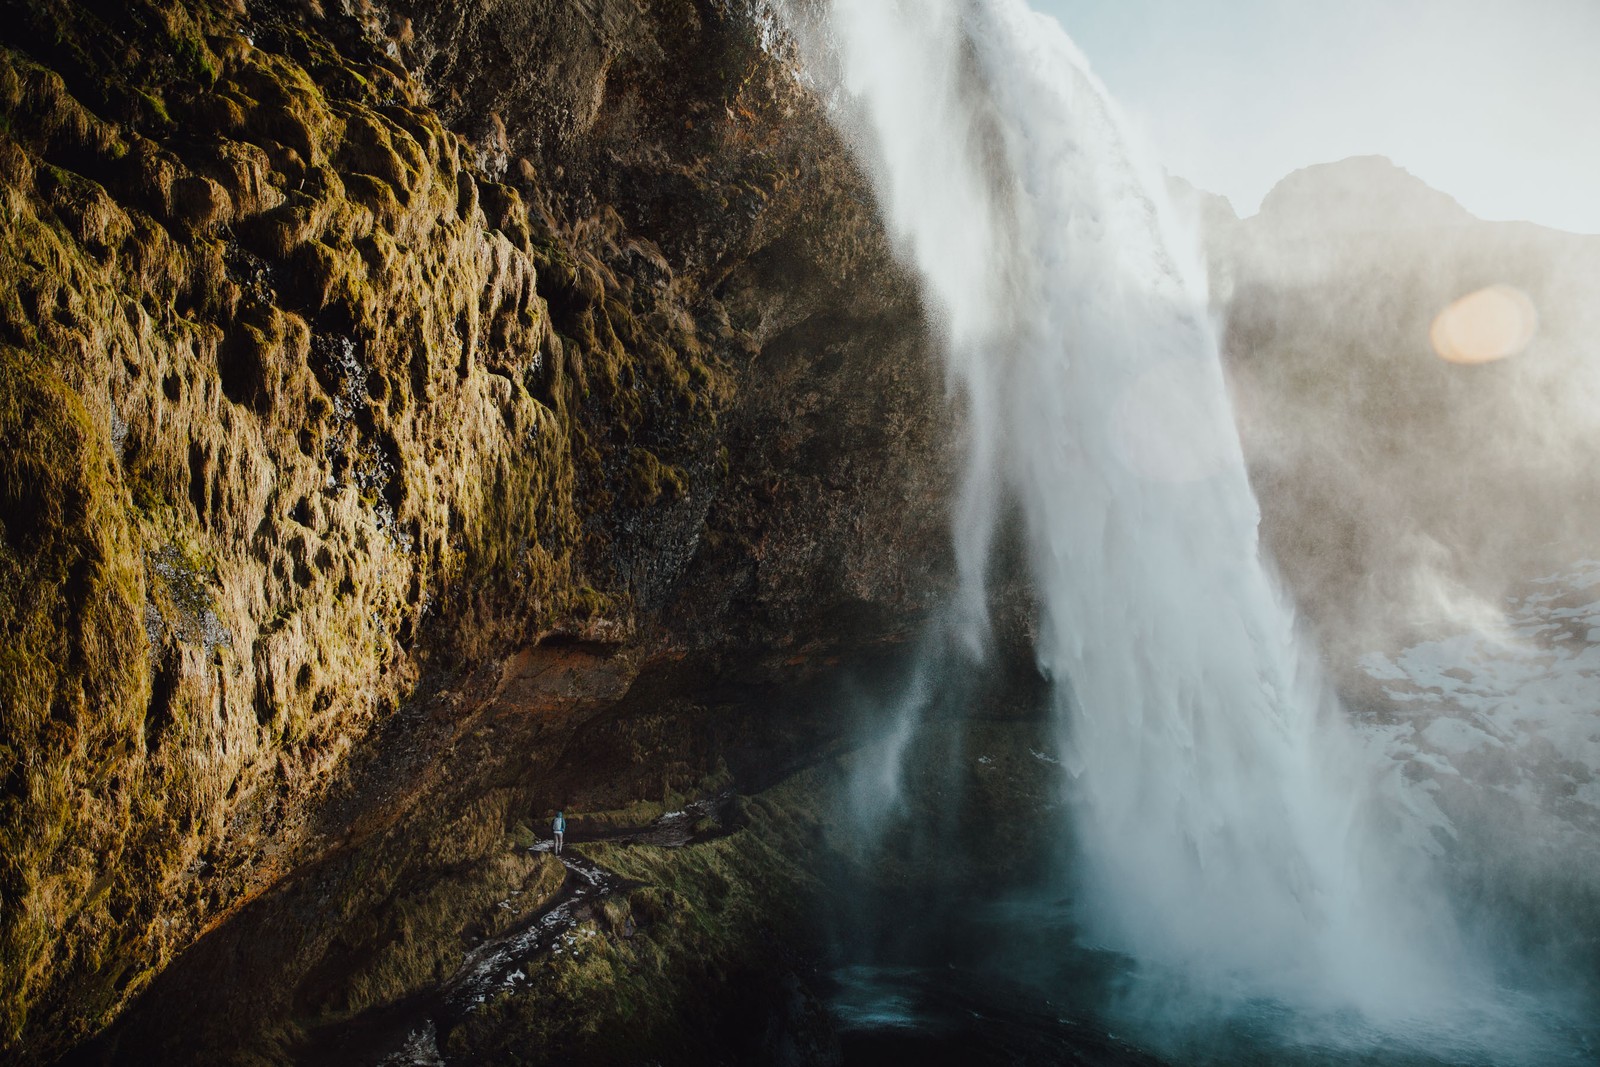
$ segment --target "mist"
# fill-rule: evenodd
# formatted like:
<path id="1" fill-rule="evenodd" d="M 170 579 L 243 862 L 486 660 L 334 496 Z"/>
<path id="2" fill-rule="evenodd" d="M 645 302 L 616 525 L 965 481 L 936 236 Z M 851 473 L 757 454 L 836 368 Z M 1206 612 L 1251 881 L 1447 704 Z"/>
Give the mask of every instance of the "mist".
<path id="1" fill-rule="evenodd" d="M 1593 358 L 1600 318 L 1600 240 L 1527 225 L 1483 222 L 1386 159 L 1365 157 L 1307 169 L 1283 179 L 1253 218 L 1240 221 L 1215 200 L 1179 182 L 1176 195 L 1203 230 L 1239 434 L 1262 510 L 1262 538 L 1354 716 L 1374 730 L 1389 730 L 1408 777 L 1432 797 L 1447 820 L 1441 863 L 1474 932 L 1504 965 L 1592 991 L 1600 971 L 1594 918 L 1600 881 L 1600 747 L 1594 731 L 1600 612 L 1600 501 L 1593 472 L 1600 461 L 1600 362 Z M 1465 300 L 1511 292 L 1527 322 L 1489 360 L 1463 361 L 1444 333 Z M 1494 333 L 1492 320 L 1465 326 Z"/>

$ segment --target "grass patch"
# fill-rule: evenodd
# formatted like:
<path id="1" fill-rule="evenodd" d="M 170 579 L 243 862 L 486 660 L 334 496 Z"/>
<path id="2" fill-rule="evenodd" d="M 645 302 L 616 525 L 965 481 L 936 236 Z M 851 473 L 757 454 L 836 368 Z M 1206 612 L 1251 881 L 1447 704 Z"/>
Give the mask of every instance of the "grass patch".
<path id="1" fill-rule="evenodd" d="M 812 869 L 823 837 L 815 813 L 816 777 L 808 771 L 746 804 L 747 825 L 726 837 L 680 848 L 592 843 L 579 846 L 589 858 L 643 886 L 590 911 L 579 924 L 568 951 L 545 955 L 529 967 L 526 986 L 498 997 L 452 1032 L 445 1054 L 508 1063 L 710 1062 L 731 1054 L 760 1057 L 765 1023 L 777 1001 L 790 995 L 783 981 L 794 948 L 808 944 L 819 883 Z"/>

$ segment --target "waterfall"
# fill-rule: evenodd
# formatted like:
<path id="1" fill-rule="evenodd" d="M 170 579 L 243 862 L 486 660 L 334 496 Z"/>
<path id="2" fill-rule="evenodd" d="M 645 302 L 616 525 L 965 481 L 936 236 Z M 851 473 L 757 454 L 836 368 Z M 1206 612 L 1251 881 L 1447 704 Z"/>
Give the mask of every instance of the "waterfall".
<path id="1" fill-rule="evenodd" d="M 1438 810 L 1402 780 L 1400 764 L 1339 708 L 1261 554 L 1256 505 L 1238 442 L 1200 269 L 1168 202 L 1160 172 L 1144 161 L 1108 95 L 1059 25 L 1016 0 L 829 0 L 812 58 L 837 83 L 839 123 L 860 152 L 897 250 L 919 274 L 967 432 L 964 479 L 954 513 L 960 642 L 976 656 L 985 648 L 985 574 L 1000 510 L 1017 509 L 1041 612 L 1037 662 L 1052 683 L 1076 849 L 1074 868 L 1086 936 L 1217 999 L 1263 999 L 1333 1013 L 1353 1010 L 1377 1028 L 1427 1025 L 1486 985 L 1464 950 L 1428 865 Z M 916 718 L 901 713 L 897 752 Z"/>

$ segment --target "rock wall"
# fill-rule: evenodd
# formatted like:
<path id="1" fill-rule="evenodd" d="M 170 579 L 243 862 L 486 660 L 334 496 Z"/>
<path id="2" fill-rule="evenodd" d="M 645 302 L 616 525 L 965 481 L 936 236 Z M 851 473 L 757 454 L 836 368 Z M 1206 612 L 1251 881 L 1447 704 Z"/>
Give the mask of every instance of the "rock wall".
<path id="1" fill-rule="evenodd" d="M 444 837 L 496 839 L 506 773 L 522 804 L 556 786 L 522 776 L 572 738 L 523 728 L 464 768 L 453 761 L 459 739 L 530 704 L 505 703 L 505 678 L 579 640 L 605 667 L 573 676 L 564 706 L 605 718 L 643 670 L 701 715 L 719 663 L 748 662 L 766 686 L 903 633 L 936 592 L 943 538 L 940 403 L 912 285 L 888 256 L 869 198 L 814 101 L 772 53 L 756 11 L 720 0 L 434 3 L 33 0 L 5 5 L 0 50 L 0 607 L 0 1052 L 47 1061 L 108 1023 L 203 932 L 225 927 L 244 905 L 354 857 L 449 781 L 452 806 L 429 824 Z M 609 787 L 617 803 L 662 777 L 649 732 Z M 741 738 L 753 767 L 769 749 L 727 712 L 722 738 Z M 678 762 L 686 783 L 719 758 L 702 744 Z M 452 818 L 485 803 L 494 810 L 464 836 Z"/>

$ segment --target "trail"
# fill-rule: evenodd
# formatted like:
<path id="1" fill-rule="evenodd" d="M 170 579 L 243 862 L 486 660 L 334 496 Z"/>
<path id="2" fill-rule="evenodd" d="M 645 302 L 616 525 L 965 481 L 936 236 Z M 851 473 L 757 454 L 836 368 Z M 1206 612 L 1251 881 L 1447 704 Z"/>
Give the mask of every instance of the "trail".
<path id="1" fill-rule="evenodd" d="M 512 989 L 527 978 L 521 965 L 544 953 L 564 951 L 561 941 L 571 945 L 570 930 L 579 923 L 579 911 L 608 897 L 644 885 L 617 875 L 568 846 L 555 855 L 551 841 L 540 841 L 530 851 L 553 854 L 567 868 L 567 876 L 557 894 L 527 924 L 474 948 L 443 988 L 443 999 L 455 1018 L 469 1013 L 491 996 Z M 667 813 L 646 825 L 569 833 L 572 845 L 592 841 L 624 846 L 641 845 L 676 848 L 715 839 L 731 831 L 729 813 L 734 794 L 727 792 L 688 804 L 683 810 Z M 697 833 L 694 828 L 705 817 L 713 819 L 713 829 Z"/>
<path id="2" fill-rule="evenodd" d="M 686 804 L 684 809 L 665 814 L 645 825 L 568 830 L 566 847 L 555 855 L 552 840 L 537 841 L 528 851 L 553 854 L 567 870 L 558 891 L 523 922 L 471 949 L 451 977 L 437 987 L 392 1004 L 372 1009 L 349 1021 L 318 1030 L 300 1051 L 299 1062 L 307 1064 L 373 1064 L 388 1067 L 439 1067 L 447 1063 L 439 1050 L 452 1029 L 491 999 L 514 991 L 527 982 L 530 966 L 545 956 L 581 953 L 585 942 L 598 935 L 591 931 L 576 932 L 593 907 L 607 898 L 645 885 L 612 872 L 573 847 L 587 842 L 677 848 L 716 839 L 737 830 L 733 817 L 734 792 L 726 792 Z M 711 827 L 696 831 L 704 818 L 711 820 Z M 513 907 L 510 897 L 499 906 Z"/>

